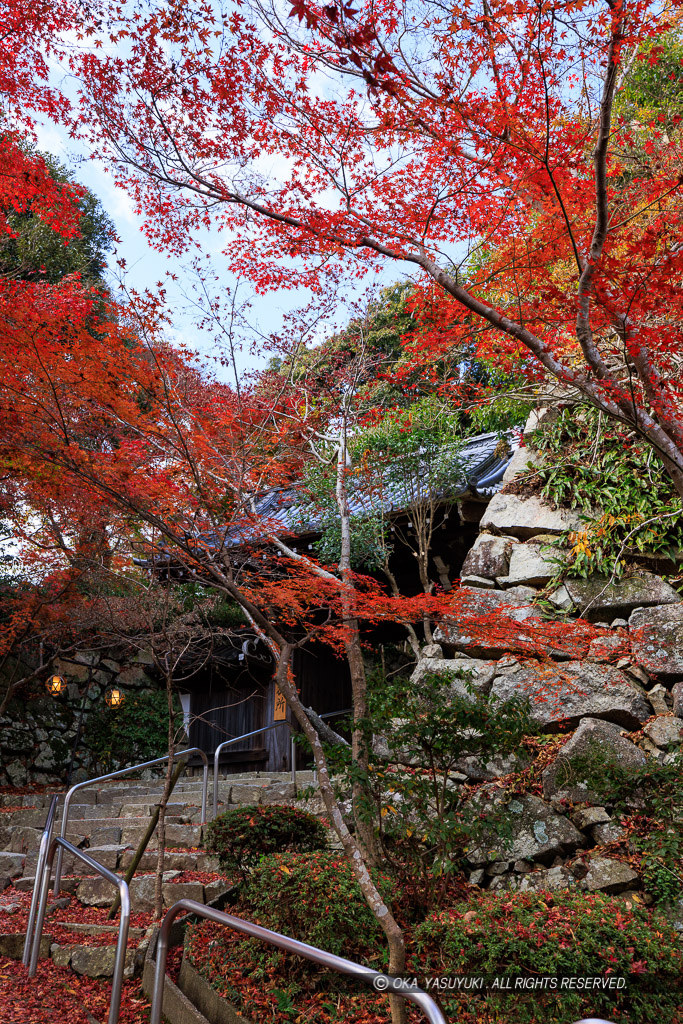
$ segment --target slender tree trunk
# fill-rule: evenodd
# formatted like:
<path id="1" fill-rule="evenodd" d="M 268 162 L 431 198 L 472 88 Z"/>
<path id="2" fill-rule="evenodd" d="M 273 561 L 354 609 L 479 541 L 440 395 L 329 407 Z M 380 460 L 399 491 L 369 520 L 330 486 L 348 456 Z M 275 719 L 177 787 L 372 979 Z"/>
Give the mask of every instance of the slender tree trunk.
<path id="1" fill-rule="evenodd" d="M 157 805 L 149 823 L 148 827 L 124 876 L 124 881 L 129 884 L 134 876 L 138 866 L 157 827 L 161 807 Z M 183 761 L 178 761 L 173 772 L 170 785 L 171 793 L 184 767 Z M 115 917 L 120 905 L 120 894 L 117 892 L 108 916 L 109 921 Z"/>
<path id="2" fill-rule="evenodd" d="M 288 644 L 284 644 L 280 652 L 276 677 L 280 691 L 285 697 L 312 748 L 318 776 L 319 789 L 328 814 L 368 905 L 383 931 L 387 941 L 389 952 L 389 974 L 402 975 L 405 969 L 405 940 L 401 929 L 376 887 L 366 865 L 362 849 L 349 830 L 345 823 L 331 783 L 325 756 L 318 733 L 306 714 L 290 676 L 290 661 L 293 648 Z M 405 1000 L 398 996 L 390 996 L 392 1024 L 405 1024 L 406 1017 Z"/>
<path id="3" fill-rule="evenodd" d="M 172 788 L 174 743 L 175 735 L 175 727 L 173 703 L 173 682 L 172 673 L 166 672 L 166 688 L 168 715 L 168 731 L 167 735 L 168 759 L 163 792 L 159 806 L 159 812 L 157 834 L 158 850 L 155 885 L 154 910 L 154 916 L 157 920 L 161 919 L 163 912 L 163 894 L 162 890 L 165 855 L 165 847 L 166 809 Z"/>
<path id="4" fill-rule="evenodd" d="M 345 634 L 344 640 L 351 681 L 353 705 L 352 758 L 362 773 L 367 773 L 369 758 L 365 732 L 360 723 L 367 717 L 367 682 L 360 640 L 359 626 L 354 607 L 354 587 L 351 569 L 351 518 L 346 478 L 349 459 L 346 431 L 346 421 L 344 421 L 339 443 L 337 459 L 337 474 L 335 494 L 341 523 L 341 546 L 339 569 L 343 584 L 342 597 L 342 612 Z M 356 832 L 367 863 L 375 866 L 380 862 L 381 856 L 372 819 L 372 804 L 361 781 L 354 780 L 352 784 L 352 797 Z"/>

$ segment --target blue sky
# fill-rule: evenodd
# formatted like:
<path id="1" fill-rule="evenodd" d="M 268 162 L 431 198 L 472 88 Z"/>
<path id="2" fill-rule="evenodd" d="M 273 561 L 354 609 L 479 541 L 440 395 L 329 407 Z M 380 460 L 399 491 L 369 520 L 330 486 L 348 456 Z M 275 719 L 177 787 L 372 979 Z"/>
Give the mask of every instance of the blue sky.
<path id="1" fill-rule="evenodd" d="M 126 283 L 139 291 L 147 287 L 152 289 L 161 280 L 167 281 L 167 296 L 172 323 L 167 335 L 170 341 L 181 341 L 200 354 L 202 363 L 221 380 L 232 380 L 232 372 L 219 361 L 225 354 L 225 348 L 210 331 L 198 325 L 199 314 L 192 304 L 194 276 L 191 271 L 190 258 L 184 259 L 156 251 L 147 241 L 141 219 L 136 215 L 133 204 L 124 190 L 118 187 L 102 161 L 96 159 L 79 143 L 69 138 L 65 131 L 52 122 L 38 125 L 38 147 L 56 157 L 73 172 L 76 178 L 97 196 L 113 222 L 120 241 L 110 256 L 110 265 L 114 267 L 117 259 L 124 258 L 127 270 Z M 245 283 L 237 283 L 220 251 L 217 231 L 214 236 L 208 233 L 201 240 L 205 251 L 211 253 L 211 268 L 220 278 L 214 287 L 226 294 L 237 287 L 237 303 L 250 303 L 242 329 L 242 347 L 235 358 L 239 374 L 264 366 L 271 355 L 262 337 L 278 331 L 284 316 L 309 299 L 306 291 L 284 291 L 266 296 L 254 296 Z M 319 340 L 348 321 L 354 302 L 362 301 L 363 290 L 338 297 L 338 306 L 328 324 L 317 326 L 314 336 Z M 385 267 L 372 281 L 373 291 L 405 276 L 394 264 Z M 169 273 L 177 276 L 177 283 L 166 280 Z"/>

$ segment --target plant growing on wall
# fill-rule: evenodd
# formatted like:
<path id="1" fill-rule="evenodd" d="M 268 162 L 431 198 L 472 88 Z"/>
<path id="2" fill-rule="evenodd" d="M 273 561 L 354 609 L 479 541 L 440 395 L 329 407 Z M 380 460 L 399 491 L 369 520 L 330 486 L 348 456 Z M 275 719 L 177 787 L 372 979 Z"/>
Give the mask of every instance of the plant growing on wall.
<path id="1" fill-rule="evenodd" d="M 161 690 L 143 690 L 139 692 L 128 692 L 122 707 L 114 712 L 109 708 L 98 705 L 89 713 L 83 735 L 83 742 L 91 753 L 96 771 L 102 775 L 118 768 L 159 757 L 167 747 L 168 713 L 166 694 Z M 182 714 L 178 699 L 174 694 L 174 707 L 176 715 Z"/>
<path id="2" fill-rule="evenodd" d="M 584 408 L 571 407 L 561 411 L 560 416 L 534 433 L 532 443 L 542 456 L 543 464 L 531 472 L 530 481 L 546 497 L 559 506 L 580 510 L 586 526 L 567 537 L 572 552 L 567 566 L 568 574 L 585 577 L 597 573 L 622 575 L 633 556 L 646 551 L 674 559 L 683 546 L 683 516 L 679 497 L 661 465 L 646 444 L 632 432 L 607 421 L 600 413 Z"/>

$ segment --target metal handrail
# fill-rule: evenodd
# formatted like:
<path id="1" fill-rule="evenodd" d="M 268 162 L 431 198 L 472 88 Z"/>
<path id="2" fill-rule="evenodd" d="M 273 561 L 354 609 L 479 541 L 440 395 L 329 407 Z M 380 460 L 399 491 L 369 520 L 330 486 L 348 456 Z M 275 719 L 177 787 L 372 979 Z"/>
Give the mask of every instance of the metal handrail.
<path id="1" fill-rule="evenodd" d="M 31 951 L 31 938 L 35 922 L 38 899 L 39 889 L 48 849 L 52 838 L 55 817 L 60 794 L 54 794 L 51 799 L 43 832 L 41 838 L 37 860 L 33 890 L 22 957 L 23 966 L 29 966 Z"/>
<path id="2" fill-rule="evenodd" d="M 252 938 L 256 938 L 332 970 L 354 977 L 371 986 L 379 993 L 389 995 L 399 995 L 413 1002 L 420 1008 L 431 1024 L 447 1024 L 446 1020 L 438 1006 L 428 994 L 402 978 L 390 976 L 310 945 L 190 899 L 181 899 L 169 908 L 161 923 L 156 950 L 156 961 L 150 1020 L 150 1024 L 161 1024 L 162 1017 L 163 993 L 170 933 L 176 917 L 183 911 L 229 927 Z M 574 1024 L 613 1024 L 611 1022 L 596 1018 L 586 1018 Z"/>
<path id="3" fill-rule="evenodd" d="M 293 728 L 291 724 L 288 720 L 282 720 L 240 736 L 229 739 L 219 744 L 214 753 L 213 792 L 213 809 L 212 818 L 217 817 L 218 792 L 219 755 L 223 748 L 234 744 L 246 739 L 269 731 L 280 726 L 285 725 L 293 732 Z M 294 738 L 292 733 L 291 744 L 291 772 L 292 782 L 296 783 L 295 748 Z"/>
<path id="4" fill-rule="evenodd" d="M 203 824 L 206 820 L 208 781 L 208 757 L 198 746 L 175 752 L 171 755 L 165 755 L 159 758 L 118 770 L 105 775 L 75 784 L 68 791 L 65 798 L 60 838 L 64 839 L 66 835 L 71 799 L 74 793 L 80 789 L 127 775 L 143 769 L 165 763 L 170 759 L 174 761 L 178 758 L 192 754 L 199 754 L 203 762 L 202 806 L 201 815 Z M 60 847 L 55 871 L 54 894 L 58 896 L 61 879 L 62 859 L 62 852 Z"/>
<path id="5" fill-rule="evenodd" d="M 51 841 L 44 866 L 29 968 L 29 978 L 35 977 L 41 940 L 45 917 L 50 878 L 55 851 L 65 849 L 79 859 L 105 879 L 119 889 L 121 911 L 111 992 L 108 1024 L 117 1024 L 119 1017 L 130 915 L 130 902 L 128 886 L 124 879 L 114 873 L 61 837 L 57 837 Z"/>
<path id="6" fill-rule="evenodd" d="M 445 1018 L 432 998 L 424 992 L 407 984 L 403 979 L 394 978 L 302 942 L 189 899 L 182 899 L 174 904 L 167 912 L 161 924 L 156 952 L 156 964 L 150 1024 L 161 1024 L 163 991 L 170 932 L 173 922 L 180 912 L 185 911 L 226 926 L 251 937 L 260 939 L 272 945 L 343 974 L 351 975 L 373 986 L 378 991 L 384 994 L 398 994 L 418 1005 L 431 1024 L 446 1024 Z"/>
<path id="7" fill-rule="evenodd" d="M 271 730 L 285 724 L 292 731 L 291 744 L 291 774 L 292 782 L 296 784 L 296 747 L 294 739 L 294 726 L 287 720 L 282 720 L 240 736 L 229 739 L 219 744 L 214 753 L 213 798 L 213 810 L 212 817 L 215 818 L 217 814 L 218 792 L 219 755 L 223 748 L 241 741 Z M 323 719 L 333 717 L 338 715 L 350 713 L 353 709 L 349 708 L 327 713 L 318 716 Z"/>

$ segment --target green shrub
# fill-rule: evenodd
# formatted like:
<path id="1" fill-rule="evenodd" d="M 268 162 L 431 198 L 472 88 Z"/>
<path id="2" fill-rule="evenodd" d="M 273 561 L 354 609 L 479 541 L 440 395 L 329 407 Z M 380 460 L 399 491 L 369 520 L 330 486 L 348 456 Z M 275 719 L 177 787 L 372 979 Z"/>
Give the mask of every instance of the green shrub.
<path id="1" fill-rule="evenodd" d="M 320 851 L 308 854 L 292 853 L 276 854 L 263 859 L 242 885 L 239 896 L 238 913 L 266 927 L 339 955 L 352 958 L 363 957 L 377 948 L 381 950 L 385 945 L 383 933 L 369 909 L 349 864 L 342 853 Z M 254 941 L 253 950 L 255 961 L 270 968 L 276 967 L 283 962 L 283 954 Z M 373 879 L 383 898 L 389 902 L 396 896 L 396 883 L 386 874 L 372 870 Z M 292 970 L 292 961 L 290 957 L 286 960 L 288 972 Z"/>
<path id="2" fill-rule="evenodd" d="M 322 824 L 312 814 L 287 806 L 249 806 L 232 809 L 216 817 L 207 827 L 206 850 L 217 855 L 222 869 L 230 874 L 236 872 L 244 876 L 264 855 L 293 851 L 301 853 L 324 849 L 327 845 L 327 833 Z"/>
<path id="3" fill-rule="evenodd" d="M 567 991 L 515 990 L 510 993 L 482 993 L 479 1010 L 508 1009 L 517 1024 L 545 1024 L 550 1020 L 572 1020 L 605 1012 L 609 1018 L 634 1024 L 671 1020 L 680 1002 L 680 974 L 683 964 L 678 934 L 660 913 L 640 907 L 627 908 L 621 900 L 600 895 L 543 892 L 539 893 L 481 893 L 469 901 L 433 915 L 416 929 L 415 936 L 425 975 L 552 976 L 611 976 L 626 979 L 622 990 Z M 458 1002 L 449 1000 L 454 1019 Z"/>
<path id="4" fill-rule="evenodd" d="M 389 757 L 386 763 L 374 759 L 367 774 L 356 771 L 368 796 L 367 816 L 378 823 L 379 841 L 392 869 L 408 888 L 419 882 L 422 904 L 441 905 L 446 889 L 461 866 L 466 849 L 490 837 L 491 829 L 503 839 L 511 837 L 510 817 L 504 807 L 490 811 L 485 822 L 480 811 L 468 803 L 469 792 L 453 782 L 461 759 L 471 755 L 484 764 L 496 756 L 519 754 L 523 737 L 534 732 L 528 701 L 518 698 L 499 703 L 473 689 L 471 671 L 457 669 L 447 674 L 424 672 L 417 688 L 403 678 L 374 676 L 368 695 L 367 744 L 375 733 L 385 737 Z"/>

